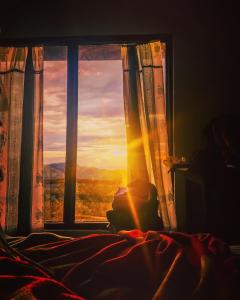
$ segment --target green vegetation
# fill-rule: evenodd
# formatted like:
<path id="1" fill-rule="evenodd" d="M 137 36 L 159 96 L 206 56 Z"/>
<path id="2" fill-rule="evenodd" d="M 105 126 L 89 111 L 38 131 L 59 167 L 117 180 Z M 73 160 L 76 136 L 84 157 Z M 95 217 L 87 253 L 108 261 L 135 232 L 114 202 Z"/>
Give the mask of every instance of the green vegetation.
<path id="1" fill-rule="evenodd" d="M 110 209 L 112 204 L 113 196 L 116 191 L 120 185 L 120 181 L 114 180 L 100 180 L 81 179 L 77 180 L 76 195 L 76 205 L 75 222 L 100 221 L 106 221 L 106 211 Z M 63 210 L 64 188 L 64 179 L 53 179 L 51 180 L 45 180 L 45 211 L 44 209 L 45 217 L 45 222 L 63 222 Z"/>

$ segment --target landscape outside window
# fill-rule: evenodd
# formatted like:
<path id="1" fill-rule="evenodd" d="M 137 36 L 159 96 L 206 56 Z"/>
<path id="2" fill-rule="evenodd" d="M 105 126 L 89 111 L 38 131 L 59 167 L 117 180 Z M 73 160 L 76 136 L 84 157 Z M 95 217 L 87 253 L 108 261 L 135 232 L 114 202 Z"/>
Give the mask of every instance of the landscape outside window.
<path id="1" fill-rule="evenodd" d="M 102 221 L 106 220 L 106 211 L 110 209 L 112 204 L 113 196 L 118 187 L 125 184 L 126 176 L 126 141 L 124 111 L 123 96 L 123 85 L 122 66 L 120 50 L 120 46 L 113 46 L 88 47 L 79 47 L 78 100 L 78 137 L 77 160 L 77 177 L 76 194 L 75 217 L 75 222 L 94 221 Z"/>
<path id="2" fill-rule="evenodd" d="M 79 47 L 78 82 L 78 134 L 75 213 L 75 222 L 106 221 L 106 211 L 110 209 L 114 194 L 119 186 L 126 184 L 126 144 L 122 78 L 122 67 L 120 51 L 120 46 L 108 46 L 95 47 L 87 46 Z M 51 56 L 50 60 L 45 59 L 44 64 L 44 161 L 45 205 L 45 222 L 63 222 L 64 182 L 66 143 L 67 65 L 64 47 L 50 47 L 46 47 Z"/>
<path id="3" fill-rule="evenodd" d="M 44 90 L 43 131 L 44 153 L 43 151 L 44 167 L 44 214 L 45 222 L 63 222 L 64 187 L 65 157 L 66 151 L 66 116 L 67 94 L 67 47 L 45 47 L 44 72 Z"/>

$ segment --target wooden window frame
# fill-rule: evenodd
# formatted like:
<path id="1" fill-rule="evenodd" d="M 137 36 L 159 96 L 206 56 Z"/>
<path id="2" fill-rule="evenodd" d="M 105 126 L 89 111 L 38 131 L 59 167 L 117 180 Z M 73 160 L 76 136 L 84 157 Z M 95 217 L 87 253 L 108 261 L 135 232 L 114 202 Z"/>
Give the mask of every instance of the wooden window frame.
<path id="1" fill-rule="evenodd" d="M 108 222 L 91 222 L 75 223 L 76 178 L 77 154 L 77 134 L 78 112 L 78 50 L 79 46 L 84 45 L 123 44 L 138 44 L 160 40 L 166 44 L 166 111 L 168 127 L 169 141 L 169 147 L 170 155 L 174 154 L 174 126 L 173 93 L 173 44 L 171 35 L 165 35 L 157 34 L 155 35 L 109 36 L 58 38 L 46 38 L 24 39 L 13 40 L 5 39 L 0 42 L 0 46 L 4 47 L 19 46 L 26 46 L 31 47 L 40 45 L 47 46 L 67 46 L 67 117 L 66 140 L 65 180 L 64 197 L 64 202 L 63 223 L 45 223 L 44 229 L 105 229 Z M 27 178 L 19 181 L 23 183 L 20 187 L 21 193 L 21 200 L 20 209 L 25 207 L 25 224 L 29 227 L 31 216 L 31 205 L 29 202 L 29 197 L 25 197 L 25 189 L 23 185 Z M 22 154 L 21 159 L 21 164 L 24 168 L 29 165 L 29 156 Z M 23 111 L 24 122 L 28 124 L 34 121 L 30 114 Z M 24 101 L 31 101 L 31 97 L 27 97 Z M 23 130 L 23 137 L 26 132 L 26 125 Z"/>

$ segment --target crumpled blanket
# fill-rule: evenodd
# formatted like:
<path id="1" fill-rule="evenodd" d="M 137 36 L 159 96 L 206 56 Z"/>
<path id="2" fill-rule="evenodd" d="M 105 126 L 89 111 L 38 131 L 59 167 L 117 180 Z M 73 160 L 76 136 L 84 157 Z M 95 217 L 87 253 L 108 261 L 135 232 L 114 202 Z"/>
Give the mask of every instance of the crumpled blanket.
<path id="1" fill-rule="evenodd" d="M 117 234 L 94 234 L 78 238 L 65 238 L 46 233 L 25 238 L 11 241 L 12 245 L 27 257 L 41 264 L 44 268 L 40 268 L 19 258 L 12 259 L 2 250 L 0 254 L 0 299 L 85 299 L 108 300 L 133 300 L 137 299 L 148 300 L 240 300 L 240 262 L 239 257 L 233 256 L 225 243 L 209 234 L 190 235 L 177 232 L 160 232 L 154 231 L 142 232 L 138 230 L 131 231 L 122 231 Z M 49 270 L 53 275 L 49 276 L 45 269 Z"/>

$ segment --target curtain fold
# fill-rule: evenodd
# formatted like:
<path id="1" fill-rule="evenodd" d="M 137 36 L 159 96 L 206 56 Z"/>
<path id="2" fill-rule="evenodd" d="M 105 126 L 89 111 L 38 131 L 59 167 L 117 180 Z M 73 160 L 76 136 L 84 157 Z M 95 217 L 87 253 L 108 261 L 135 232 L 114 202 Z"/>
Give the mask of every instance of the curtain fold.
<path id="1" fill-rule="evenodd" d="M 43 178 L 43 61 L 43 47 L 33 47 L 32 50 L 33 65 L 34 71 L 34 109 L 33 148 L 33 163 L 32 186 L 32 210 L 31 214 L 32 218 L 31 223 L 32 231 L 38 231 L 44 229 L 43 206 L 44 199 Z"/>
<path id="2" fill-rule="evenodd" d="M 144 180 L 149 180 L 148 176 L 147 167 L 144 151 L 139 115 L 139 109 L 138 103 L 141 96 L 139 92 L 139 88 L 138 63 L 136 53 L 136 49 L 130 46 L 126 46 L 121 49 L 122 58 L 123 66 L 123 88 L 124 102 L 125 122 L 126 126 L 127 146 L 127 153 L 128 175 L 128 182 L 130 182 L 141 179 Z"/>
<path id="3" fill-rule="evenodd" d="M 3 228 L 7 233 L 16 232 L 18 227 L 18 222 L 21 222 L 21 218 L 18 214 L 19 188 L 20 178 L 21 149 L 24 85 L 26 60 L 28 51 L 28 48 L 10 48 L 2 47 L 0 50 L 0 141 L 0 173 L 1 177 L 0 184 L 0 220 Z M 33 133 L 33 145 L 32 158 L 29 156 L 33 161 L 31 189 L 31 212 L 29 212 L 32 232 L 42 230 L 44 225 L 43 214 L 43 119 L 43 47 L 33 47 L 32 50 L 34 86 Z"/>
<path id="4" fill-rule="evenodd" d="M 24 76 L 27 53 L 28 49 L 24 47 L 12 48 L 0 47 L 0 69 L 1 91 L 1 95 L 5 94 L 4 98 L 7 99 L 7 105 L 0 105 L 2 109 L 0 110 L 1 132 L 1 137 L 0 162 L 2 173 L 2 180 L 0 183 L 0 201 L 1 223 L 6 232 L 15 232 L 17 228 L 18 216 L 18 204 L 19 186 L 20 164 L 21 142 L 22 120 L 23 91 L 24 89 Z"/>
<path id="5" fill-rule="evenodd" d="M 127 127 L 132 126 L 134 132 L 135 129 L 133 124 L 136 120 L 140 125 L 140 132 L 138 131 L 139 144 L 143 145 L 144 158 L 149 179 L 157 187 L 160 204 L 160 212 L 164 225 L 165 229 L 175 229 L 177 225 L 176 222 L 175 205 L 173 197 L 173 192 L 171 176 L 168 172 L 168 168 L 163 164 L 163 160 L 167 158 L 168 154 L 168 138 L 166 112 L 165 78 L 163 69 L 165 64 L 164 49 L 161 42 L 154 42 L 135 46 L 123 46 L 122 51 L 124 86 L 124 90 L 130 90 L 130 92 L 124 94 L 124 99 L 125 105 L 131 109 L 135 110 L 135 119 L 128 120 L 129 111 L 125 112 L 127 123 Z M 135 166 L 129 164 L 128 166 L 133 174 L 135 173 Z M 135 155 L 136 162 L 135 165 L 144 163 Z M 134 97 L 131 97 L 132 88 L 138 94 Z M 128 148 L 129 155 L 135 156 L 131 148 Z M 135 76 L 126 76 L 125 72 L 129 73 L 134 72 Z M 128 63 L 135 60 L 135 65 Z M 137 104 L 133 105 L 134 98 Z M 127 141 L 131 143 L 130 139 Z"/>

